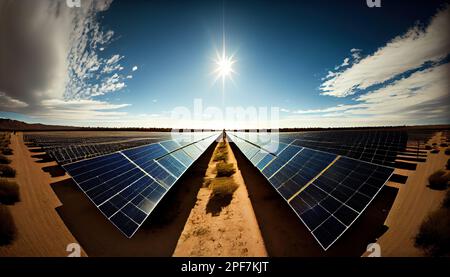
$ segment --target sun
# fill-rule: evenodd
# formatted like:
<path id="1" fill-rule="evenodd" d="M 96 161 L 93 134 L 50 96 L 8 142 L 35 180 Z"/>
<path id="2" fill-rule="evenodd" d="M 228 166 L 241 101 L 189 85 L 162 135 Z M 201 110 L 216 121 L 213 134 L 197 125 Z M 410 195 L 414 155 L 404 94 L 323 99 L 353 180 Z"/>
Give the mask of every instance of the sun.
<path id="1" fill-rule="evenodd" d="M 233 55 L 227 56 L 224 52 L 221 54 L 217 54 L 217 56 L 215 60 L 214 60 L 216 67 L 217 68 L 213 71 L 216 75 L 216 79 L 220 78 L 224 81 L 227 77 L 231 78 L 233 73 L 235 73 L 233 66 L 236 62 Z"/>

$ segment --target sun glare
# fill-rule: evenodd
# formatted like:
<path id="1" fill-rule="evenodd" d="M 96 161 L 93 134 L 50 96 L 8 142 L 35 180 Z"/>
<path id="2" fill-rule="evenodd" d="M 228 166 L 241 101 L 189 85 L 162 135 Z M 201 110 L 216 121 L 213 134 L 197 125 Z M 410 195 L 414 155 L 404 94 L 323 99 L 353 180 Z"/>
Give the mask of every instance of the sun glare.
<path id="1" fill-rule="evenodd" d="M 228 77 L 232 78 L 231 74 L 235 73 L 233 66 L 236 62 L 234 59 L 233 55 L 229 56 L 226 56 L 224 52 L 222 55 L 218 54 L 216 60 L 215 58 L 216 70 L 215 68 L 214 72 L 216 75 L 216 79 L 222 78 L 220 79 L 224 80 Z"/>

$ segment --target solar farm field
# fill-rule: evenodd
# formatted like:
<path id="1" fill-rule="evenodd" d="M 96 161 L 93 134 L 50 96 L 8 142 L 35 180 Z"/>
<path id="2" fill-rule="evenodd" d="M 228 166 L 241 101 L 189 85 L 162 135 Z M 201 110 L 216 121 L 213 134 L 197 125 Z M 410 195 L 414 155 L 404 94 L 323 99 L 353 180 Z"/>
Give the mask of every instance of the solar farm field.
<path id="1" fill-rule="evenodd" d="M 437 132 L 433 130 L 411 132 L 394 130 L 338 131 L 282 133 L 228 132 L 229 138 L 245 156 L 261 173 L 292 209 L 325 251 L 332 246 L 339 238 L 360 216 L 394 174 L 395 168 L 408 168 L 413 171 L 419 162 L 426 162 L 425 142 Z M 395 180 L 408 178 L 397 174 Z"/>
<path id="2" fill-rule="evenodd" d="M 171 133 L 167 132 L 102 132 L 72 131 L 70 132 L 36 132 L 24 134 L 24 141 L 30 145 L 40 147 L 60 164 L 65 164 L 88 158 L 110 153 L 159 141 L 171 139 Z"/>
<path id="3" fill-rule="evenodd" d="M 48 155 L 53 161 L 43 161 L 41 176 L 35 176 L 35 180 L 52 180 L 50 186 L 62 204 L 56 208 L 64 223 L 81 244 L 88 255 L 98 256 L 109 255 L 171 255 L 177 242 L 182 241 L 181 230 L 205 230 L 206 226 L 196 225 L 192 222 L 208 222 L 212 224 L 221 218 L 209 215 L 207 210 L 198 210 L 202 205 L 197 195 L 206 175 L 204 170 L 214 158 L 212 144 L 224 137 L 237 158 L 236 171 L 242 171 L 241 186 L 248 188 L 248 196 L 243 194 L 241 199 L 249 199 L 246 209 L 264 212 L 267 216 L 262 219 L 260 214 L 249 222 L 256 226 L 253 230 L 263 230 L 259 237 L 267 244 L 267 255 L 308 255 L 320 256 L 361 255 L 373 234 L 355 239 L 355 243 L 348 252 L 342 244 L 348 244 L 350 237 L 365 230 L 372 220 L 382 225 L 390 210 L 398 190 L 417 179 L 417 174 L 422 174 L 430 158 L 430 142 L 448 143 L 449 130 L 368 129 L 364 130 L 339 130 L 269 133 L 227 131 L 224 136 L 222 132 L 202 132 L 188 133 L 107 131 L 33 132 L 13 134 L 14 145 L 23 144 L 30 157 Z M 59 178 L 50 178 L 43 167 L 58 167 L 63 173 Z M 197 209 L 195 216 L 204 213 L 208 220 L 187 220 L 192 209 Z M 243 209 L 243 203 L 236 204 L 231 200 L 227 209 Z M 433 159 L 432 165 L 437 166 L 443 158 L 441 154 Z M 39 168 L 39 161 L 30 159 L 27 163 Z M 155 245 L 155 248 L 141 248 L 140 244 Z M 21 177 L 20 159 L 28 157 L 19 157 L 18 172 Z M 272 240 L 277 241 L 278 247 L 270 246 Z M 218 243 L 229 244 L 232 242 L 219 240 Z M 281 239 L 285 233 L 290 241 Z M 31 180 L 23 178 L 25 186 Z M 202 244 L 202 234 L 197 241 Z M 416 204 L 412 201 L 409 210 Z M 233 239 L 234 234 L 226 234 Z M 216 253 L 210 249 L 208 253 Z"/>

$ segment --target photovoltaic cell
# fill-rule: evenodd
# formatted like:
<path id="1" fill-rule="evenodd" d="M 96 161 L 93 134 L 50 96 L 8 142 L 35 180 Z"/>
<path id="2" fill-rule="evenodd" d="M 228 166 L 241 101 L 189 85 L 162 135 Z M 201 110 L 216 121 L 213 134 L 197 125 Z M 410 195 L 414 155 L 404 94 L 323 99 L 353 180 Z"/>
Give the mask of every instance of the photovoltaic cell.
<path id="1" fill-rule="evenodd" d="M 168 141 L 147 145 L 65 165 L 63 167 L 71 176 L 81 189 L 106 217 L 120 230 L 128 237 L 132 236 L 138 229 L 171 187 L 218 136 L 218 133 L 204 133 L 195 136 L 183 135 L 183 144 L 176 141 Z M 187 138 L 196 139 L 189 143 L 185 143 Z"/>
<path id="2" fill-rule="evenodd" d="M 275 155 L 265 153 L 264 144 L 250 160 L 262 173 L 290 206 L 324 249 L 326 250 L 342 235 L 361 214 L 377 194 L 393 173 L 393 168 L 383 166 L 333 154 L 315 150 L 296 144 L 290 143 L 288 139 L 284 139 Z M 230 133 L 230 138 L 244 154 L 251 143 L 244 139 L 245 135 L 240 133 Z M 255 141 L 262 141 L 253 136 L 249 136 Z"/>

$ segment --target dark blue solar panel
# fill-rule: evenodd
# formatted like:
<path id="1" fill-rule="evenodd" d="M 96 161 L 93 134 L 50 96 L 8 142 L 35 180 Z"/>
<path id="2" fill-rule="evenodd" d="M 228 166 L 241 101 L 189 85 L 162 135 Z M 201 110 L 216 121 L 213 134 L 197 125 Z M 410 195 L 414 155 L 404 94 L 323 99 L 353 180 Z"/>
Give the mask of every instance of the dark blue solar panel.
<path id="1" fill-rule="evenodd" d="M 160 201 L 167 191 L 185 171 L 202 153 L 214 140 L 217 136 L 211 135 L 206 139 L 207 135 L 197 136 L 199 141 L 185 148 L 177 150 L 180 146 L 178 142 L 168 141 L 139 147 L 63 166 L 90 199 L 108 219 L 128 237 L 132 236 Z M 175 151 L 171 154 L 167 151 Z"/>
<path id="2" fill-rule="evenodd" d="M 281 150 L 277 151 L 277 157 L 273 157 L 256 154 L 251 160 L 274 187 L 293 209 L 325 250 L 329 248 L 356 219 L 363 211 L 393 173 L 393 169 L 369 163 L 294 145 L 281 145 Z M 248 142 L 239 138 L 239 133 L 234 133 L 232 137 L 237 145 L 243 152 L 248 151 Z M 283 139 L 282 143 L 289 143 L 290 139 Z"/>
<path id="3" fill-rule="evenodd" d="M 185 166 L 174 157 L 172 155 L 168 155 L 156 161 L 176 177 L 179 178 L 186 169 L 186 166 Z"/>

